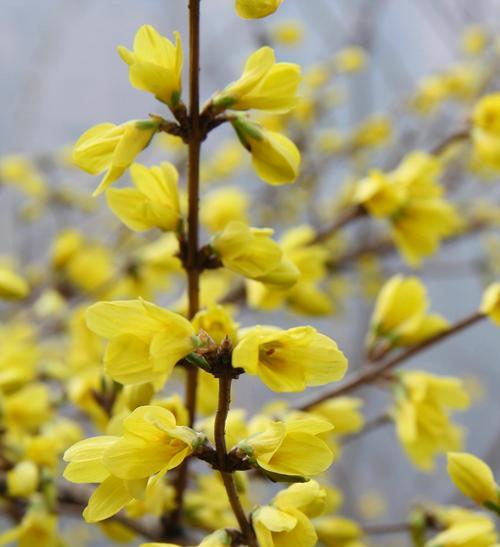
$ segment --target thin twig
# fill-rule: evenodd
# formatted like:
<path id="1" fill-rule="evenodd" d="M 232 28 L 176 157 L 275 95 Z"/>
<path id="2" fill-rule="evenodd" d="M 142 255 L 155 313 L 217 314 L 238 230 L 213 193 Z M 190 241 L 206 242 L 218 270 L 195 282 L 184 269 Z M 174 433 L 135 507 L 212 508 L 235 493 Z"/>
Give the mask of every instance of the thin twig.
<path id="1" fill-rule="evenodd" d="M 199 309 L 199 277 L 198 258 L 199 236 L 199 197 L 201 136 L 199 107 L 200 35 L 200 0 L 189 0 L 190 68 L 189 94 L 190 98 L 189 104 L 188 179 L 188 211 L 187 260 L 186 269 L 188 284 L 188 316 L 192 319 Z M 182 533 L 180 522 L 182 517 L 184 494 L 187 486 L 189 459 L 185 459 L 179 468 L 175 485 L 176 494 L 175 498 L 176 507 L 164 524 L 167 530 Z M 186 388 L 186 407 L 188 411 L 190 427 L 194 424 L 196 412 L 196 397 L 198 377 L 198 368 L 191 365 L 187 367 Z"/>
<path id="2" fill-rule="evenodd" d="M 410 348 L 388 361 L 379 365 L 375 366 L 371 364 L 362 368 L 359 372 L 354 374 L 338 387 L 331 389 L 307 402 L 298 405 L 296 410 L 306 411 L 320 403 L 335 397 L 349 393 L 365 385 L 372 383 L 381 378 L 387 373 L 410 358 L 474 324 L 483 319 L 486 316 L 480 312 L 476 312 L 453 325 L 448 329 Z"/>
<path id="3" fill-rule="evenodd" d="M 219 383 L 218 404 L 215 421 L 214 429 L 214 433 L 218 464 L 221 476 L 231 507 L 236 518 L 247 545 L 254 547 L 258 546 L 251 524 L 247 518 L 239 498 L 234 478 L 232 473 L 225 471 L 226 468 L 227 450 L 225 438 L 225 427 L 230 405 L 231 387 L 232 379 L 230 370 L 229 373 L 222 372 L 219 378 Z"/>

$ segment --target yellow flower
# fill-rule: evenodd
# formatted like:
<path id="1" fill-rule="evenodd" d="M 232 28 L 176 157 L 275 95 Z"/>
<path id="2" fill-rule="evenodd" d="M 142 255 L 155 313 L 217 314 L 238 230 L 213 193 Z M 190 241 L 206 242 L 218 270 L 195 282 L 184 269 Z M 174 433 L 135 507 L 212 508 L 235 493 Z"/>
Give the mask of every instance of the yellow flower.
<path id="1" fill-rule="evenodd" d="M 329 468 L 333 461 L 333 453 L 324 440 L 320 436 L 332 430 L 331 424 L 324 420 L 314 417 L 301 417 L 283 422 L 272 422 L 260 432 L 239 443 L 238 447 L 249 456 L 251 461 L 255 461 L 258 466 L 271 474 L 275 473 L 285 475 L 310 477 L 318 474 Z"/>
<path id="2" fill-rule="evenodd" d="M 320 515 L 325 511 L 327 500 L 327 491 L 323 488 L 314 480 L 310 480 L 304 483 L 299 483 L 293 484 L 278 493 L 273 500 L 273 504 L 276 508 L 285 510 L 292 507 L 300 511 L 310 518 L 316 517 Z"/>
<path id="3" fill-rule="evenodd" d="M 108 171 L 93 194 L 95 196 L 99 195 L 111 184 L 120 178 L 141 151 L 147 147 L 158 128 L 157 123 L 147 120 L 142 121 L 130 121 L 118 126 L 111 123 L 105 123 L 99 124 L 86 131 L 78 140 L 73 150 L 73 160 L 76 165 L 88 173 L 95 175 Z"/>
<path id="4" fill-rule="evenodd" d="M 284 259 L 282 251 L 277 243 L 271 239 L 273 229 L 262 229 L 252 228 L 240 222 L 232 221 L 223 230 L 212 238 L 211 247 L 216 251 L 225 267 L 248 278 L 260 280 L 285 287 L 293 285 L 297 280 L 298 272 L 294 265 Z"/>
<path id="5" fill-rule="evenodd" d="M 156 227 L 166 231 L 175 231 L 178 227 L 180 219 L 180 208 L 177 184 L 178 180 L 178 172 L 171 163 L 165 162 L 160 165 L 149 168 L 137 163 L 130 167 L 131 178 L 136 188 L 111 189 L 106 192 L 107 201 L 110 208 L 126 226 L 135 231 L 145 231 Z"/>
<path id="6" fill-rule="evenodd" d="M 64 544 L 62 537 L 59 535 L 57 527 L 57 516 L 49 513 L 41 507 L 37 506 L 33 506 L 24 515 L 19 525 L 0 534 L 0 545 L 6 545 L 15 542 L 18 547 L 30 547 L 37 544 L 41 547 L 58 547 Z"/>
<path id="7" fill-rule="evenodd" d="M 355 200 L 360 203 L 375 217 L 385 217 L 392 214 L 400 208 L 404 202 L 405 196 L 404 188 L 393 183 L 389 177 L 380 171 L 372 171 L 367 178 L 361 180 L 355 194 Z"/>
<path id="8" fill-rule="evenodd" d="M 500 169 L 500 162 L 499 158 L 500 150 L 500 93 L 493 93 L 480 99 L 476 105 L 473 114 L 473 122 L 472 137 L 474 145 L 474 151 L 480 161 L 490 168 L 496 170 Z"/>
<path id="9" fill-rule="evenodd" d="M 113 379 L 124 384 L 131 384 L 149 382 L 162 382 L 170 373 L 177 362 L 188 355 L 195 347 L 193 336 L 195 332 L 191 323 L 181 316 L 143 300 L 131 300 L 129 301 L 99 302 L 89 307 L 86 315 L 88 328 L 100 336 L 109 340 L 104 357 L 105 372 Z"/>
<path id="10" fill-rule="evenodd" d="M 248 194 L 236 187 L 225 187 L 212 191 L 205 196 L 201 205 L 200 216 L 200 220 L 210 231 L 215 232 L 221 231 L 232 221 L 239 221 L 247 224 L 248 218 L 249 199 Z"/>
<path id="11" fill-rule="evenodd" d="M 425 547 L 497 547 L 498 543 L 498 539 L 493 522 L 483 517 L 473 520 L 455 524 L 446 530 L 437 535 L 425 544 Z"/>
<path id="12" fill-rule="evenodd" d="M 266 182 L 272 185 L 278 185 L 291 183 L 295 181 L 299 173 L 301 158 L 299 150 L 291 140 L 279 133 L 267 130 L 257 124 L 238 118 L 232 124 L 241 142 L 252 155 L 252 164 L 258 176 Z"/>
<path id="13" fill-rule="evenodd" d="M 165 37 L 161 36 L 155 28 L 150 25 L 142 25 L 134 37 L 133 52 L 122 46 L 117 47 L 121 57 L 129 66 L 129 72 L 130 82 L 133 87 L 154 94 L 156 98 L 174 108 L 179 102 L 182 89 L 183 52 L 181 40 L 178 32 L 174 33 L 175 45 Z"/>
<path id="14" fill-rule="evenodd" d="M 205 537 L 196 547 L 228 547 L 231 543 L 231 538 L 226 530 L 218 530 Z M 152 542 L 154 543 L 145 543 L 140 545 L 140 547 L 181 547 L 177 544 Z"/>
<path id="15" fill-rule="evenodd" d="M 484 292 L 480 308 L 480 311 L 488 316 L 495 324 L 500 325 L 500 282 L 497 282 L 490 285 Z"/>
<path id="16" fill-rule="evenodd" d="M 332 311 L 331 299 L 328 294 L 320 288 L 319 284 L 325 277 L 327 273 L 326 265 L 331 253 L 324 246 L 312 243 L 316 234 L 310 226 L 304 225 L 287 231 L 280 241 L 280 245 L 286 258 L 294 264 L 300 272 L 300 276 L 296 284 L 289 289 L 282 288 L 259 282 L 247 281 L 246 285 L 247 295 L 247 300 L 250 306 L 254 308 L 269 310 L 277 309 L 286 303 L 296 312 L 308 315 L 324 315 Z"/>
<path id="17" fill-rule="evenodd" d="M 351 138 L 352 146 L 359 148 L 373 148 L 381 146 L 389 140 L 392 132 L 392 128 L 390 120 L 386 117 L 379 115 L 374 115 L 367 119 L 357 127 Z"/>
<path id="18" fill-rule="evenodd" d="M 304 35 L 304 28 L 301 22 L 297 20 L 286 20 L 274 26 L 271 30 L 271 34 L 275 42 L 289 46 L 294 46 L 299 44 L 303 41 Z"/>
<path id="19" fill-rule="evenodd" d="M 236 10 L 239 16 L 246 19 L 253 19 L 262 18 L 272 14 L 279 8 L 283 0 L 235 0 L 235 4 Z"/>
<path id="20" fill-rule="evenodd" d="M 232 176 L 241 167 L 244 158 L 244 154 L 239 143 L 234 142 L 232 139 L 223 142 L 210 156 L 210 158 L 202 163 L 200 171 L 200 175 L 202 183 L 210 183 L 219 182 Z"/>
<path id="21" fill-rule="evenodd" d="M 443 190 L 438 181 L 441 169 L 439 158 L 420 152 L 415 152 L 405 157 L 399 166 L 390 173 L 373 172 L 365 179 L 361 181 L 354 196 L 354 201 L 363 206 L 372 216 L 384 218 L 388 221 L 394 241 L 404 258 L 412 265 L 418 265 L 423 258 L 432 254 L 438 249 L 441 239 L 450 236 L 456 231 L 460 224 L 455 208 L 442 197 Z"/>
<path id="22" fill-rule="evenodd" d="M 305 547 L 313 547 L 317 541 L 317 536 L 312 525 L 307 516 L 297 509 L 292 508 L 280 509 L 270 506 L 261 506 L 252 513 L 252 522 L 260 547 L 283 547 L 290 545 Z"/>
<path id="23" fill-rule="evenodd" d="M 482 26 L 478 25 L 473 25 L 466 28 L 463 34 L 462 39 L 462 48 L 464 52 L 470 55 L 477 55 L 481 54 L 484 50 L 488 43 L 488 36 L 485 30 Z"/>
<path id="24" fill-rule="evenodd" d="M 232 360 L 233 367 L 237 368 L 242 367 L 248 374 L 257 375 L 271 389 L 278 392 L 295 392 L 304 390 L 308 386 L 316 386 L 340 380 L 344 375 L 347 368 L 347 360 L 334 341 L 328 337 L 317 332 L 313 327 L 306 326 L 293 328 L 285 331 L 277 329 L 268 329 L 261 327 L 256 327 L 246 334 L 233 351 Z"/>
<path id="25" fill-rule="evenodd" d="M 0 298 L 12 300 L 25 298 L 29 293 L 30 289 L 28 284 L 25 280 L 10 269 L 5 267 L 0 267 Z"/>
<path id="26" fill-rule="evenodd" d="M 377 342 L 387 347 L 412 345 L 437 334 L 448 328 L 448 323 L 441 315 L 428 313 L 429 301 L 426 288 L 418 278 L 396 275 L 389 279 L 382 288 L 379 294 L 371 320 L 370 333 L 368 340 L 368 345 L 371 349 Z"/>
<path id="27" fill-rule="evenodd" d="M 319 538 L 324 545 L 328 547 L 365 547 L 365 543 L 362 541 L 363 537 L 363 533 L 361 529 L 354 521 L 338 516 L 332 517 L 324 517 L 315 522 L 315 527 Z"/>
<path id="28" fill-rule="evenodd" d="M 233 321 L 232 317 L 225 308 L 219 305 L 214 305 L 197 313 L 192 322 L 196 331 L 203 330 L 214 340 L 216 344 L 220 344 L 227 335 L 233 344 L 237 342 L 237 330 L 239 325 Z"/>
<path id="29" fill-rule="evenodd" d="M 301 79 L 299 65 L 288 63 L 276 63 L 275 56 L 273 49 L 267 46 L 259 49 L 248 58 L 241 78 L 229 85 L 214 98 L 213 102 L 216 107 L 227 108 L 234 110 L 245 110 L 256 109 L 284 113 L 293 108 L 298 103 L 297 90 Z"/>
<path id="30" fill-rule="evenodd" d="M 39 472 L 37 466 L 31 461 L 27 460 L 16 464 L 13 468 L 6 473 L 7 490 L 9 495 L 15 497 L 27 497 L 36 492 L 39 484 Z"/>
<path id="31" fill-rule="evenodd" d="M 34 164 L 32 160 L 21 155 L 9 155 L 3 156 L 0 160 L 0 182 L 3 184 L 9 184 L 20 190 L 30 196 L 37 198 L 43 198 L 47 192 L 47 185 L 42 175 Z"/>
<path id="32" fill-rule="evenodd" d="M 310 411 L 311 413 L 319 416 L 329 421 L 334 428 L 333 435 L 343 435 L 355 433 L 362 429 L 364 423 L 364 419 L 360 409 L 364 402 L 360 399 L 348 397 L 337 397 L 326 401 L 315 406 Z"/>
<path id="33" fill-rule="evenodd" d="M 452 377 L 442 377 L 419 371 L 412 371 L 400 374 L 401 386 L 396 392 L 396 404 L 393 413 L 396 424 L 396 431 L 405 451 L 413 463 L 420 469 L 427 471 L 433 469 L 433 460 L 436 454 L 460 449 L 462 442 L 462 429 L 451 422 L 450 415 L 453 410 L 463 410 L 469 406 L 469 397 L 464 388 L 462 380 Z"/>
<path id="34" fill-rule="evenodd" d="M 487 515 L 466 509 L 452 506 L 452 507 L 437 508 L 434 512 L 438 523 L 444 530 L 425 544 L 425 547 L 497 547 L 498 541 L 494 523 L 491 518 Z"/>
<path id="35" fill-rule="evenodd" d="M 71 482 L 81 483 L 92 482 L 100 484 L 91 497 L 83 515 L 87 522 L 96 522 L 108 518 L 117 512 L 133 499 L 141 499 L 149 488 L 169 470 L 178 466 L 193 452 L 193 444 L 197 439 L 197 434 L 188 428 L 177 426 L 174 415 L 166 409 L 156 406 L 144 406 L 138 408 L 123 421 L 123 433 L 122 437 L 110 436 L 102 436 L 86 439 L 75 444 L 64 453 L 64 460 L 69 462 L 64 472 L 64 477 Z"/>
<path id="36" fill-rule="evenodd" d="M 448 455 L 448 473 L 454 484 L 466 497 L 470 498 L 480 505 L 490 502 L 497 504 L 499 497 L 498 487 L 495 481 L 493 473 L 490 467 L 483 461 L 472 454 L 464 453 L 450 452 Z"/>
<path id="37" fill-rule="evenodd" d="M 353 46 L 343 49 L 335 55 L 334 63 L 336 70 L 343 73 L 348 72 L 356 72 L 361 70 L 365 67 L 367 60 L 366 52 L 362 48 Z"/>
<path id="38" fill-rule="evenodd" d="M 186 510 L 190 516 L 190 521 L 193 525 L 202 529 L 227 528 L 237 526 L 237 522 L 229 504 L 224 486 L 220 474 L 215 472 L 208 474 L 199 474 L 196 478 L 196 490 L 191 489 L 186 492 Z M 247 503 L 246 494 L 247 484 L 246 473 L 242 472 L 237 472 L 233 475 L 235 480 L 242 505 L 246 511 L 252 506 Z"/>
<path id="39" fill-rule="evenodd" d="M 34 432 L 51 417 L 51 407 L 48 388 L 45 384 L 37 383 L 30 383 L 11 394 L 5 396 L 2 402 L 2 416 L 3 422 L 7 428 L 20 432 L 24 431 L 29 432 Z"/>

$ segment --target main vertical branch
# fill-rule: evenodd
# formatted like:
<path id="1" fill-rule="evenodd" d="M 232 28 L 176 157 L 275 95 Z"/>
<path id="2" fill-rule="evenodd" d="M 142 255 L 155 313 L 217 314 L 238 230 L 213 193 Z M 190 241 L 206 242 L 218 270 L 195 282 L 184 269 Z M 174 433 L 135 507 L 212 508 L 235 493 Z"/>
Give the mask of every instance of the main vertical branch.
<path id="1" fill-rule="evenodd" d="M 257 547 L 257 543 L 254 532 L 241 504 L 238 494 L 234 478 L 231 472 L 226 472 L 226 464 L 227 450 L 225 438 L 225 427 L 230 405 L 231 387 L 232 379 L 230 373 L 222 373 L 219 379 L 218 405 L 216 415 L 214 427 L 214 435 L 217 454 L 217 461 L 221 476 L 231 507 L 236 518 L 246 544 L 252 547 Z"/>
<path id="2" fill-rule="evenodd" d="M 199 108 L 200 36 L 200 0 L 189 0 L 190 63 L 189 94 L 189 120 L 190 124 L 189 139 L 188 182 L 188 245 L 187 266 L 188 288 L 188 315 L 191 320 L 199 309 L 199 268 L 198 259 L 199 237 L 199 194 L 201 138 Z M 193 366 L 188 369 L 187 377 L 186 404 L 189 414 L 189 425 L 192 427 L 195 418 L 196 406 L 197 368 Z"/>
<path id="3" fill-rule="evenodd" d="M 200 126 L 199 104 L 200 40 L 200 6 L 201 0 L 189 0 L 189 117 L 188 154 L 188 223 L 186 268 L 188 289 L 188 316 L 191 320 L 199 309 L 199 277 L 200 273 L 198 260 L 199 238 L 199 195 L 201 135 Z M 167 531 L 172 534 L 182 535 L 181 519 L 183 511 L 184 495 L 187 484 L 189 459 L 186 459 L 179 468 L 175 485 L 176 493 L 176 508 L 164 524 Z M 186 371 L 186 392 L 185 401 L 189 417 L 189 426 L 192 427 L 196 417 L 196 397 L 198 377 L 198 369 L 193 365 L 188 365 Z"/>

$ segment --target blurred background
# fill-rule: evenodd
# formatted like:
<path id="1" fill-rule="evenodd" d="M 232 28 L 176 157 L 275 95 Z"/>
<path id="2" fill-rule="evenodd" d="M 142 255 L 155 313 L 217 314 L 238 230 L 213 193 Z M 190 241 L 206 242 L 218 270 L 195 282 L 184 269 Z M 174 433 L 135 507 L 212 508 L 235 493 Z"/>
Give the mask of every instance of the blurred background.
<path id="1" fill-rule="evenodd" d="M 466 28 L 480 24 L 494 36 L 499 27 L 500 0 L 285 0 L 277 14 L 263 21 L 243 21 L 236 16 L 230 0 L 207 0 L 203 1 L 202 45 L 202 96 L 206 98 L 240 74 L 245 58 L 259 45 L 270 42 L 276 47 L 278 59 L 300 63 L 305 70 L 326 61 L 345 46 L 362 46 L 369 60 L 363 72 L 337 78 L 334 85 L 340 97 L 347 97 L 324 122 L 325 126 L 345 131 L 363 121 L 370 114 L 384 113 L 396 119 L 402 105 L 414 95 L 421 79 L 463 60 L 462 37 Z M 105 121 L 116 123 L 147 116 L 151 111 L 165 114 L 153 98 L 130 87 L 126 68 L 116 52 L 118 43 L 130 47 L 137 27 L 147 22 L 168 37 L 177 28 L 186 41 L 186 1 L 175 0 L 0 0 L 0 157 L 20 153 L 41 158 L 59 153 L 90 126 Z M 435 474 L 418 473 L 403 454 L 391 426 L 352 442 L 344 448 L 344 457 L 333 467 L 334 482 L 343 488 L 345 499 L 342 513 L 365 522 L 396 522 L 404 520 L 412 503 L 425 499 L 447 504 L 455 498 L 441 458 Z M 467 447 L 484 458 L 500 473 L 500 397 L 493 386 L 500 386 L 498 329 L 483 323 L 408 362 L 407 368 L 422 368 L 469 378 L 478 398 L 472 408 L 457 419 L 468 427 Z M 481 274 L 462 265 L 475 258 L 482 241 L 474 237 L 450 248 L 445 256 L 429 261 L 419 273 L 430 289 L 432 308 L 453 321 L 461 318 L 477 306 L 482 291 Z M 75 225 L 96 236 L 94 222 L 75 212 L 54 213 L 40 223 L 19 227 L 20 197 L 9 189 L 2 191 L 0 206 L 0 251 L 15 255 L 22 263 L 47 260 L 50 239 L 62 228 Z M 361 364 L 364 337 L 374 301 L 354 297 L 333 317 L 313 321 L 319 329 L 335 338 L 349 358 L 353 370 Z M 235 401 L 252 413 L 271 396 L 262 385 L 246 377 L 237 386 Z M 460 118 L 444 116 L 434 129 L 416 137 L 409 146 L 428 148 L 439 142 L 439 135 L 450 133 L 460 124 Z M 359 168 L 361 173 L 372 165 L 341 165 L 331 167 L 323 191 L 331 196 L 340 190 L 344 178 Z M 53 170 L 48 184 L 65 184 L 90 193 L 96 183 L 90 176 Z M 272 38 L 279 24 L 299 20 L 305 34 L 299 43 L 287 45 Z M 239 321 L 245 326 L 253 322 L 303 324 L 305 318 L 270 314 L 264 316 L 245 311 Z M 366 402 L 366 418 L 378 416 L 386 400 L 375 388 L 360 392 Z M 239 182 L 250 189 L 257 184 L 253 176 L 243 174 Z M 392 259 L 391 272 L 409 270 L 397 259 Z M 382 538 L 380 545 L 404 545 L 401 539 Z M 210 143 L 205 148 L 205 159 L 209 160 L 214 149 Z M 367 235 L 362 226 L 354 235 L 361 240 Z M 386 159 L 377 157 L 374 161 L 381 166 Z M 401 134 L 394 134 L 395 147 Z M 481 377 L 482 388 L 473 380 Z"/>

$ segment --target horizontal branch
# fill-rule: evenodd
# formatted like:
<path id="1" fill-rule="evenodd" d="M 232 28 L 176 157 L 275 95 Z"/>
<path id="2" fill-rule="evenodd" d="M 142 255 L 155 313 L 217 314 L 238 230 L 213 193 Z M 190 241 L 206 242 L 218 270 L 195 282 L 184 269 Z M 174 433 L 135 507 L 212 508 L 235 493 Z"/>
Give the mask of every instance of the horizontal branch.
<path id="1" fill-rule="evenodd" d="M 333 389 L 329 390 L 307 402 L 300 404 L 296 407 L 297 410 L 306 411 L 319 404 L 332 398 L 347 394 L 363 386 L 371 383 L 381 378 L 387 373 L 412 357 L 463 330 L 483 319 L 486 316 L 480 312 L 476 312 L 453 325 L 448 329 L 402 352 L 392 359 L 384 363 L 375 366 L 371 364 L 362 368 L 359 372 L 354 374 L 344 382 Z"/>

